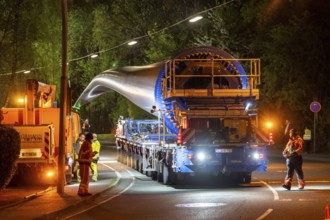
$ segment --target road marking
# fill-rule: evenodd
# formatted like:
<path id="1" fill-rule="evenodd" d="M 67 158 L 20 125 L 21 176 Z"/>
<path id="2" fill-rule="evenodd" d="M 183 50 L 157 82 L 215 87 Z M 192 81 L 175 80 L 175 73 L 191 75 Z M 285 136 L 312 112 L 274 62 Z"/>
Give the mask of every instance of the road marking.
<path id="1" fill-rule="evenodd" d="M 312 201 L 319 201 L 316 199 L 299 199 L 299 201 L 309 201 L 307 202 Z"/>
<path id="2" fill-rule="evenodd" d="M 261 215 L 261 216 L 256 219 L 257 220 L 262 220 L 263 219 L 270 214 L 273 210 L 274 209 L 268 209 L 268 210 Z"/>
<path id="3" fill-rule="evenodd" d="M 308 180 L 304 182 L 309 183 L 330 183 L 330 181 L 328 180 L 309 180 L 308 182 Z M 268 181 L 269 184 L 274 184 L 283 183 L 281 181 Z"/>
<path id="4" fill-rule="evenodd" d="M 133 181 L 132 180 L 131 184 L 124 189 L 118 193 L 112 196 L 107 199 L 97 203 L 81 211 L 76 213 L 69 216 L 64 217 L 63 219 L 68 219 L 72 217 L 76 216 L 85 212 L 96 207 L 97 206 L 109 201 L 119 196 L 128 190 L 133 186 L 135 182 L 135 178 L 132 173 L 128 170 L 126 170 L 130 175 L 131 176 Z M 105 164 L 101 163 L 99 163 L 105 166 L 116 173 L 117 177 L 118 177 L 116 181 L 113 185 L 113 186 L 117 184 L 118 183 L 122 176 L 117 170 Z"/>
<path id="5" fill-rule="evenodd" d="M 103 160 L 99 162 L 104 163 L 119 163 L 115 160 L 104 160 L 103 162 Z"/>
<path id="6" fill-rule="evenodd" d="M 118 178 L 118 181 L 117 180 L 116 185 L 117 183 L 121 177 L 122 177 L 120 173 L 115 169 L 107 165 L 102 162 L 103 163 L 99 163 L 102 165 L 106 167 L 115 172 Z"/>
<path id="7" fill-rule="evenodd" d="M 264 181 L 259 181 L 268 187 L 270 189 L 274 196 L 274 200 L 279 200 L 279 196 L 276 190 L 267 183 Z"/>
<path id="8" fill-rule="evenodd" d="M 279 201 L 289 202 L 293 200 L 291 199 L 280 199 Z"/>
<path id="9" fill-rule="evenodd" d="M 216 207 L 228 205 L 225 203 L 186 203 L 184 204 L 178 204 L 174 205 L 177 207 L 192 208 L 199 208 L 212 207 Z"/>

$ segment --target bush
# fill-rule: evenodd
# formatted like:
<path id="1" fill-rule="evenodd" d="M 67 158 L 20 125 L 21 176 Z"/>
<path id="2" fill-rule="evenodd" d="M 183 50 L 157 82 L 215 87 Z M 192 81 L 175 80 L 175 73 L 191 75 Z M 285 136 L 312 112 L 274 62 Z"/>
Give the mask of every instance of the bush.
<path id="1" fill-rule="evenodd" d="M 1 172 L 0 179 L 0 189 L 4 189 L 8 184 L 12 178 L 15 173 L 16 169 L 16 160 L 18 159 L 20 152 L 20 137 L 18 132 L 14 129 L 13 128 L 2 125 L 0 125 L 0 168 Z"/>

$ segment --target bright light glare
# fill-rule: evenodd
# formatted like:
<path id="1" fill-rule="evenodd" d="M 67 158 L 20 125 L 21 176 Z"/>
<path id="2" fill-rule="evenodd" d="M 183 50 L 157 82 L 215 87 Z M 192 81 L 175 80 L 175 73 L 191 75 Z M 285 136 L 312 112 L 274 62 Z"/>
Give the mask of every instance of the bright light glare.
<path id="1" fill-rule="evenodd" d="M 95 58 L 98 57 L 98 54 L 95 54 L 91 55 L 91 58 Z"/>
<path id="2" fill-rule="evenodd" d="M 26 101 L 22 98 L 19 98 L 18 101 L 18 103 L 24 103 Z"/>
<path id="3" fill-rule="evenodd" d="M 27 74 L 31 72 L 30 70 L 27 70 L 22 73 Z"/>
<path id="4" fill-rule="evenodd" d="M 248 110 L 251 105 L 251 103 L 247 103 L 246 108 L 245 106 L 245 111 L 249 111 Z"/>
<path id="5" fill-rule="evenodd" d="M 199 208 L 212 207 L 216 207 L 228 205 L 225 203 L 185 203 L 183 204 L 178 204 L 174 205 L 177 207 L 188 208 Z"/>
<path id="6" fill-rule="evenodd" d="M 253 156 L 254 159 L 259 159 L 259 153 L 254 153 Z"/>
<path id="7" fill-rule="evenodd" d="M 266 127 L 271 128 L 273 124 L 271 123 L 273 122 L 267 122 L 266 125 Z"/>
<path id="8" fill-rule="evenodd" d="M 137 44 L 137 41 L 131 41 L 127 44 L 130 46 Z"/>
<path id="9" fill-rule="evenodd" d="M 204 18 L 201 16 L 197 16 L 189 20 L 189 22 L 193 23 L 202 19 Z"/>
<path id="10" fill-rule="evenodd" d="M 201 152 L 197 153 L 197 159 L 200 160 L 204 160 L 206 157 L 205 153 Z"/>
<path id="11" fill-rule="evenodd" d="M 46 174 L 47 177 L 53 177 L 55 174 L 55 172 L 53 171 L 48 171 Z"/>

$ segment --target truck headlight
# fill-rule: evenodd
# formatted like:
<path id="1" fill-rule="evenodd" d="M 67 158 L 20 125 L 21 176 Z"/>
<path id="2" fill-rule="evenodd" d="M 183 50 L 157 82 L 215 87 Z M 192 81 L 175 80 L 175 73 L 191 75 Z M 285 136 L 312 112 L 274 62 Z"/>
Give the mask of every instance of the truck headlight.
<path id="1" fill-rule="evenodd" d="M 201 160 L 205 160 L 206 156 L 204 152 L 198 152 L 197 155 L 197 159 L 203 161 Z"/>
<path id="2" fill-rule="evenodd" d="M 259 153 L 257 152 L 253 154 L 253 158 L 256 159 L 263 159 L 264 158 L 264 154 L 263 153 Z"/>
<path id="3" fill-rule="evenodd" d="M 254 153 L 253 156 L 254 159 L 259 159 L 259 153 Z"/>

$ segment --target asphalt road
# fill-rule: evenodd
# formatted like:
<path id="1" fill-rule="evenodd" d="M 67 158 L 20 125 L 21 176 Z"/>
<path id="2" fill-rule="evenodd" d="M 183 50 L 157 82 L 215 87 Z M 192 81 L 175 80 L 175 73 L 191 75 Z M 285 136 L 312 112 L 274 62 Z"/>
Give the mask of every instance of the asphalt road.
<path id="1" fill-rule="evenodd" d="M 265 219 L 269 220 L 288 219 L 292 220 L 299 219 L 324 219 L 324 210 L 326 205 L 330 203 L 330 162 L 322 162 L 304 161 L 304 169 L 307 185 L 304 191 L 299 191 L 295 180 L 291 191 L 284 190 L 281 186 L 286 170 L 284 158 L 276 157 L 270 157 L 270 162 L 268 172 L 262 173 L 253 173 L 253 183 L 242 185 L 224 184 L 217 180 L 204 178 L 191 184 L 172 186 L 165 186 L 120 163 L 115 162 L 116 155 L 115 147 L 102 147 L 101 155 L 104 158 L 100 165 L 116 170 L 120 178 L 118 184 L 92 200 L 87 200 L 82 204 L 58 212 L 54 215 L 49 215 L 49 219 L 55 218 L 60 219 L 173 219 L 177 220 L 182 219 Z"/>

